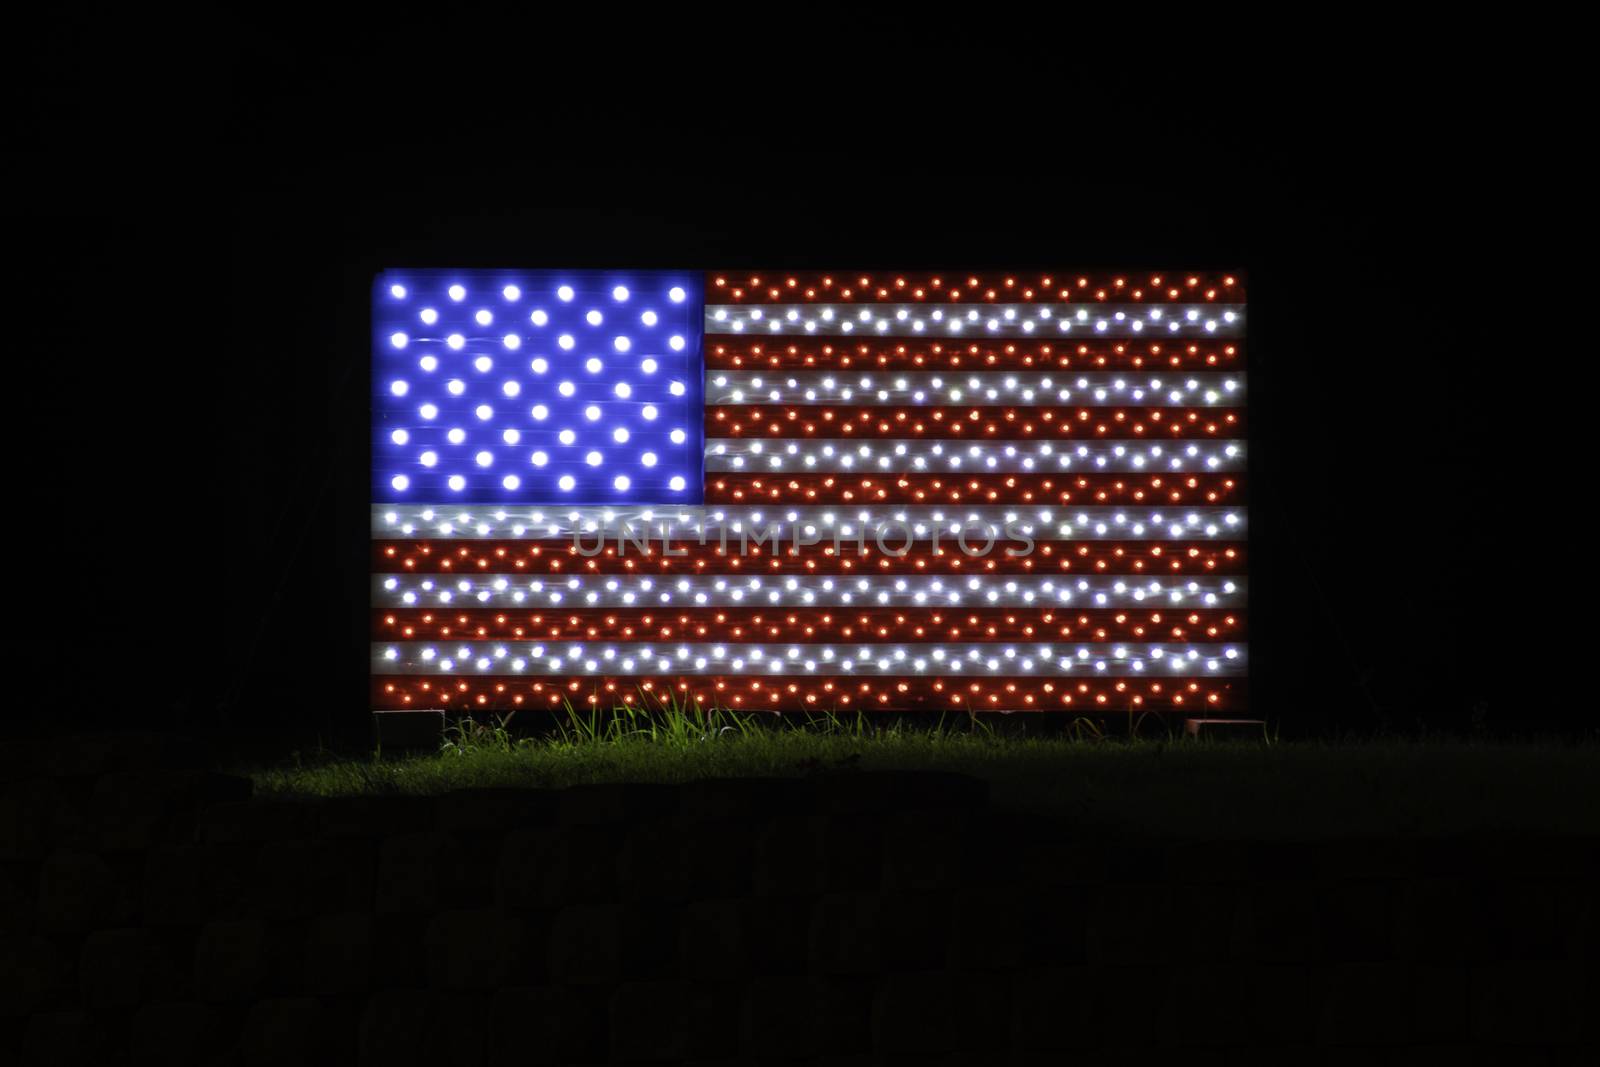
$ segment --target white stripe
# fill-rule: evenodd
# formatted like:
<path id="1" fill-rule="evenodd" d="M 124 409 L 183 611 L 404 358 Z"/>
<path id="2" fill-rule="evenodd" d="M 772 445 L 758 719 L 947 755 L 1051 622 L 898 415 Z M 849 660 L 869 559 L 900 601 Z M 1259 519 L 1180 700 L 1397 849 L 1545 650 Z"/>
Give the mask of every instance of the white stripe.
<path id="1" fill-rule="evenodd" d="M 1071 405 L 1092 407 L 1136 404 L 1155 407 L 1232 407 L 1244 404 L 1244 374 L 1212 371 L 1172 374 L 1038 371 L 963 373 L 951 372 L 854 373 L 819 371 L 761 371 L 709 370 L 706 376 L 705 402 L 709 405 L 746 404 L 827 404 L 847 402 L 859 405 L 960 404 L 976 406 Z"/>
<path id="2" fill-rule="evenodd" d="M 630 533 L 659 547 L 663 529 L 673 539 L 695 539 L 716 545 L 723 534 L 777 531 L 784 543 L 791 543 L 797 526 L 805 536 L 832 540 L 836 531 L 841 538 L 873 537 L 879 529 L 890 547 L 902 545 L 908 532 L 917 540 L 929 540 L 935 532 L 952 538 L 964 528 L 975 543 L 986 528 L 1003 543 L 1006 525 L 1041 540 L 1161 540 L 1173 538 L 1237 540 L 1245 537 L 1247 513 L 1243 507 L 1146 507 L 1006 505 L 914 505 L 869 507 L 838 504 L 830 505 L 761 506 L 516 508 L 479 511 L 448 505 L 374 505 L 371 514 L 373 538 L 444 537 L 455 539 L 572 539 L 576 531 L 590 548 L 602 532 L 610 543 Z"/>
<path id="3" fill-rule="evenodd" d="M 1137 473 L 1239 471 L 1245 468 L 1245 447 L 1243 441 L 1127 441 L 1105 442 L 989 441 L 876 439 L 865 443 L 852 440 L 707 438 L 705 468 L 707 472 L 750 471 L 854 471 L 862 473 L 911 472 L 1130 472 Z"/>
<path id="4" fill-rule="evenodd" d="M 1239 608 L 1246 603 L 1247 583 L 1244 577 L 1209 576 L 1166 580 L 1139 576 L 878 576 L 744 576 L 647 577 L 627 575 L 529 579 L 521 575 L 429 576 L 410 574 L 373 574 L 372 603 L 379 607 L 573 607 L 591 606 L 647 609 L 662 605 L 685 606 L 773 605 L 860 606 L 1071 606 L 1075 607 L 1162 606 Z"/>
<path id="5" fill-rule="evenodd" d="M 1128 336 L 1175 337 L 1242 336 L 1244 332 L 1244 304 L 1176 304 L 1163 306 L 1050 303 L 962 305 L 956 304 L 838 304 L 706 305 L 705 330 L 707 335 L 756 333 L 766 335 L 998 337 L 1002 338 Z"/>
<path id="6" fill-rule="evenodd" d="M 1060 678 L 1194 676 L 1238 677 L 1246 674 L 1246 644 L 1195 644 L 907 644 L 903 645 L 702 643 L 488 641 L 484 642 L 407 642 L 373 643 L 373 673 L 383 675 L 469 676 L 473 674 L 567 675 L 714 674 L 851 676 L 941 675 L 965 678 L 1024 676 Z"/>

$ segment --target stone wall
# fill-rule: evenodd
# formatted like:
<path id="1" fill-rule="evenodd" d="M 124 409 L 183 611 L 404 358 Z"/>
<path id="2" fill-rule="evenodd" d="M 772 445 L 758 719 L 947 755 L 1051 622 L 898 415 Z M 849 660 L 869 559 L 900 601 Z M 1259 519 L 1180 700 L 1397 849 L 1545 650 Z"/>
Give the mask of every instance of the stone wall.
<path id="1" fill-rule="evenodd" d="M 251 802 L 247 781 L 183 768 L 187 754 L 167 743 L 118 742 L 9 777 L 0 807 L 0 1061 L 17 1063 L 310 1064 L 694 1063 L 699 1064 L 1594 1064 L 1600 1039 L 1600 867 L 1595 840 L 1269 843 L 1103 841 L 1081 836 L 1063 819 L 990 810 L 984 783 L 956 776 L 851 774 L 805 780 L 714 781 L 681 787 L 614 786 L 294 804 Z"/>

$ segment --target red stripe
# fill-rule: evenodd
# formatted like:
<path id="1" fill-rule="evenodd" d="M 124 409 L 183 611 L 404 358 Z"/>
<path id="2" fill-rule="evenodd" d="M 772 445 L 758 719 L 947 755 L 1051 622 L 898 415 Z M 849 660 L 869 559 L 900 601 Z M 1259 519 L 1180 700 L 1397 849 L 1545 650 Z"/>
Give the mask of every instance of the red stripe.
<path id="1" fill-rule="evenodd" d="M 1244 680 L 1176 677 L 1156 680 L 1124 678 L 1045 680 L 1034 678 L 988 678 L 972 680 L 950 678 L 890 677 L 862 680 L 848 677 L 782 676 L 762 678 L 706 676 L 562 677 L 475 676 L 468 678 L 375 675 L 372 680 L 374 708 L 560 708 L 567 702 L 578 708 L 641 704 L 649 697 L 697 700 L 701 705 L 752 711 L 866 711 L 875 710 L 946 711 L 1069 711 L 1092 712 L 1141 711 L 1184 712 L 1242 710 L 1245 705 Z"/>
<path id="2" fill-rule="evenodd" d="M 1229 439 L 1245 435 L 1244 409 L 1141 408 L 884 406 L 868 407 L 807 405 L 735 406 L 707 406 L 705 426 L 707 438 L 804 437 L 823 439 L 925 438 L 970 441 L 1006 440 Z"/>
<path id="3" fill-rule="evenodd" d="M 1017 503 L 1099 505 L 1216 505 L 1245 500 L 1245 484 L 1243 475 L 1215 473 L 1177 474 L 1060 474 L 1008 473 L 1004 474 L 916 473 L 859 476 L 841 473 L 758 474 L 715 472 L 707 474 L 706 502 L 730 504 L 818 503 L 835 502 L 870 504 L 998 504 Z"/>
<path id="4" fill-rule="evenodd" d="M 967 344 L 896 339 L 859 342 L 808 340 L 790 342 L 750 338 L 710 337 L 706 339 L 706 367 L 718 369 L 781 368 L 927 370 L 1025 369 L 1052 370 L 1226 369 L 1243 364 L 1243 341 L 1169 342 L 1110 342 L 1078 343 L 1045 340 L 999 344 Z"/>
<path id="5" fill-rule="evenodd" d="M 1102 574 L 1174 575 L 1243 574 L 1246 568 L 1246 548 L 1241 542 L 1125 541 L 1036 541 L 1032 553 L 1013 556 L 1009 552 L 1022 552 L 1026 545 L 997 536 L 984 555 L 976 555 L 986 544 L 973 534 L 967 542 L 974 555 L 967 555 L 953 537 L 943 537 L 938 551 L 930 551 L 928 542 L 918 542 L 901 557 L 885 553 L 868 537 L 864 551 L 857 551 L 857 542 L 844 538 L 837 553 L 829 539 L 791 554 L 792 541 L 784 540 L 780 547 L 746 544 L 742 555 L 737 535 L 731 535 L 726 549 L 713 538 L 703 545 L 694 539 L 672 541 L 672 551 L 683 555 L 663 556 L 659 539 L 651 542 L 647 553 L 628 543 L 619 554 L 614 536 L 596 556 L 583 557 L 571 540 L 521 541 L 473 540 L 373 541 L 372 570 L 377 573 L 578 575 L 589 574 L 691 575 L 700 574 L 802 575 L 871 575 Z M 882 543 L 894 550 L 904 544 L 904 536 L 887 530 Z M 595 549 L 596 541 L 585 537 L 584 548 Z"/>
<path id="6" fill-rule="evenodd" d="M 374 640 L 549 640 L 592 641 L 667 640 L 693 642 L 768 641 L 801 644 L 844 642 L 869 644 L 886 643 L 1068 641 L 1100 643 L 1121 641 L 1200 642 L 1241 641 L 1247 637 L 1247 618 L 1242 611 L 1203 609 L 1185 611 L 1101 609 L 1080 610 L 1044 609 L 770 609 L 744 608 L 519 610 L 410 608 L 372 611 Z"/>
<path id="7" fill-rule="evenodd" d="M 708 272 L 705 303 L 769 304 L 774 303 L 962 303 L 967 304 L 1033 302 L 1142 302 L 1156 304 L 1176 302 L 1206 302 L 1241 303 L 1245 301 L 1244 277 L 1236 272 L 1098 272 L 1090 274 L 1069 271 L 973 272 L 969 271 L 913 272 L 853 271 L 789 271 Z"/>

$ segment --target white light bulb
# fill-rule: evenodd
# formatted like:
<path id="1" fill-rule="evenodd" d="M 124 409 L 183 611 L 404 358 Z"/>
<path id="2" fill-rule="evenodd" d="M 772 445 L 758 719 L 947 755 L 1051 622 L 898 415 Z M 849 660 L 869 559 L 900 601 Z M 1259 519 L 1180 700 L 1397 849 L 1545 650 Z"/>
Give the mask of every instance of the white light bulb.
<path id="1" fill-rule="evenodd" d="M 558 345 L 564 350 L 571 350 L 575 345 L 575 339 L 569 334 L 563 334 L 558 339 Z"/>
<path id="2" fill-rule="evenodd" d="M 596 310 L 590 310 L 585 317 L 586 321 L 593 326 L 597 326 L 602 323 L 603 317 L 600 311 Z"/>
<path id="3" fill-rule="evenodd" d="M 675 351 L 682 351 L 686 343 L 682 336 L 675 335 L 669 339 L 669 346 Z"/>
<path id="4" fill-rule="evenodd" d="M 596 405 L 590 405 L 585 408 L 584 415 L 590 421 L 598 421 L 601 416 L 601 409 Z"/>
<path id="5" fill-rule="evenodd" d="M 645 311 L 641 316 L 641 320 L 645 326 L 654 326 L 658 321 L 656 313 L 652 311 Z"/>
<path id="6" fill-rule="evenodd" d="M 487 404 L 476 406 L 475 413 L 478 418 L 483 421 L 487 421 L 492 417 L 493 413 L 492 408 Z"/>
<path id="7" fill-rule="evenodd" d="M 669 488 L 674 491 L 682 491 L 685 487 L 685 479 L 680 476 L 673 476 L 669 482 Z"/>
<path id="8" fill-rule="evenodd" d="M 508 334 L 503 337 L 502 343 L 505 348 L 515 351 L 521 347 L 521 340 L 520 336 L 513 334 Z"/>
<path id="9" fill-rule="evenodd" d="M 646 374 L 653 374 L 658 368 L 658 364 L 656 360 L 648 358 L 641 362 L 641 371 Z"/>
<path id="10" fill-rule="evenodd" d="M 564 285 L 558 288 L 557 293 L 558 298 L 564 302 L 570 302 L 574 297 L 574 290 L 569 286 Z"/>
<path id="11" fill-rule="evenodd" d="M 532 312 L 530 316 L 530 321 L 537 326 L 545 326 L 548 322 L 548 315 L 544 310 L 539 309 Z"/>
<path id="12" fill-rule="evenodd" d="M 656 466 L 658 460 L 656 454 L 652 452 L 646 452 L 641 455 L 641 464 L 648 468 Z"/>
<path id="13" fill-rule="evenodd" d="M 475 315 L 475 320 L 479 325 L 486 326 L 491 325 L 493 318 L 492 313 L 485 309 L 480 309 Z"/>
<path id="14" fill-rule="evenodd" d="M 503 297 L 508 301 L 515 301 L 520 299 L 521 291 L 519 287 L 515 285 L 506 285 L 502 291 Z"/>
<path id="15" fill-rule="evenodd" d="M 624 491 L 628 489 L 631 483 L 627 475 L 620 475 L 615 478 L 613 483 L 615 488 L 620 491 Z"/>
<path id="16" fill-rule="evenodd" d="M 397 475 L 391 480 L 391 484 L 394 489 L 398 491 L 406 491 L 409 487 L 409 481 L 408 477 L 403 475 Z"/>
<path id="17" fill-rule="evenodd" d="M 684 430 L 680 429 L 674 429 L 670 435 L 671 441 L 676 444 L 681 444 L 685 442 L 686 438 L 686 434 Z"/>
<path id="18" fill-rule="evenodd" d="M 658 416 L 658 409 L 653 405 L 645 405 L 641 412 L 643 418 L 648 421 L 653 421 Z"/>
<path id="19" fill-rule="evenodd" d="M 514 380 L 507 380 L 502 387 L 502 392 L 508 397 L 515 397 L 520 394 L 520 383 Z"/>
<path id="20" fill-rule="evenodd" d="M 438 413 L 438 408 L 434 405 L 430 403 L 422 405 L 419 409 L 419 414 L 422 419 L 427 420 L 431 420 L 437 417 Z"/>
<path id="21" fill-rule="evenodd" d="M 487 467 L 491 465 L 493 461 L 493 457 L 491 453 L 487 451 L 481 451 L 476 454 L 475 460 L 480 467 Z"/>
<path id="22" fill-rule="evenodd" d="M 403 285 L 395 284 L 390 287 L 391 295 L 397 299 L 404 299 L 406 295 L 406 290 Z"/>
<path id="23" fill-rule="evenodd" d="M 514 428 L 508 428 L 502 432 L 502 438 L 505 443 L 509 445 L 517 445 L 520 441 L 520 431 Z"/>
<path id="24" fill-rule="evenodd" d="M 544 467 L 548 461 L 548 456 L 546 452 L 542 451 L 536 451 L 531 455 L 530 460 L 533 465 L 537 467 Z"/>
<path id="25" fill-rule="evenodd" d="M 572 397 L 575 393 L 575 385 L 569 381 L 564 381 L 558 384 L 558 392 L 565 397 Z"/>
<path id="26" fill-rule="evenodd" d="M 626 301 L 630 295 L 628 289 L 623 286 L 618 286 L 613 289 L 612 293 L 613 299 L 619 302 Z"/>
<path id="27" fill-rule="evenodd" d="M 437 453 L 431 451 L 424 451 L 419 457 L 419 461 L 423 466 L 431 468 L 436 465 L 438 460 Z"/>
<path id="28" fill-rule="evenodd" d="M 403 445 L 409 442 L 409 433 L 404 429 L 396 429 L 391 434 L 391 440 L 398 445 Z"/>
<path id="29" fill-rule="evenodd" d="M 575 485 L 575 480 L 573 476 L 569 475 L 562 475 L 558 482 L 558 487 L 564 491 L 571 491 Z"/>
<path id="30" fill-rule="evenodd" d="M 487 356 L 479 356 L 474 361 L 474 368 L 480 372 L 485 373 L 492 368 L 492 360 Z"/>
<path id="31" fill-rule="evenodd" d="M 390 390 L 393 395 L 398 397 L 405 396 L 408 390 L 408 383 L 402 380 L 396 380 L 391 383 Z"/>
<path id="32" fill-rule="evenodd" d="M 455 301 L 462 301 L 467 293 L 463 286 L 457 284 L 449 287 L 448 292 L 449 297 Z"/>
<path id="33" fill-rule="evenodd" d="M 675 303 L 682 302 L 686 297 L 686 293 L 684 289 L 680 287 L 673 287 L 668 294 L 670 300 Z"/>
<path id="34" fill-rule="evenodd" d="M 629 439 L 630 435 L 628 429 L 619 427 L 614 430 L 612 435 L 614 440 L 618 443 L 626 443 Z"/>
<path id="35" fill-rule="evenodd" d="M 393 347 L 397 349 L 401 349 L 405 348 L 408 342 L 408 336 L 403 332 L 396 332 L 391 335 L 390 341 Z"/>
<path id="36" fill-rule="evenodd" d="M 616 396 L 623 399 L 628 399 L 631 395 L 631 386 L 625 382 L 619 382 L 614 387 L 614 392 Z"/>
<path id="37" fill-rule="evenodd" d="M 447 433 L 447 438 L 451 444 L 460 444 L 464 442 L 465 438 L 465 434 L 463 430 L 459 428 L 453 428 Z"/>
<path id="38" fill-rule="evenodd" d="M 534 406 L 531 410 L 531 415 L 535 420 L 542 421 L 548 417 L 549 409 L 544 405 L 540 404 Z"/>
<path id="39" fill-rule="evenodd" d="M 629 338 L 625 336 L 619 336 L 614 339 L 613 346 L 619 352 L 626 352 L 630 350 L 631 346 L 631 342 Z"/>
<path id="40" fill-rule="evenodd" d="M 436 310 L 431 308 L 423 308 L 419 315 L 421 320 L 424 324 L 431 325 L 435 324 L 438 319 L 438 314 Z"/>
<path id="41" fill-rule="evenodd" d="M 598 451 L 590 451 L 585 455 L 585 460 L 588 465 L 597 467 L 603 463 L 603 455 Z"/>
<path id="42" fill-rule="evenodd" d="M 548 371 L 549 366 L 548 361 L 541 357 L 533 360 L 530 365 L 534 373 L 542 375 Z"/>
<path id="43" fill-rule="evenodd" d="M 453 350 L 460 350 L 464 345 L 464 337 L 460 334 L 452 334 L 447 337 L 447 344 Z"/>
<path id="44" fill-rule="evenodd" d="M 461 492 L 465 487 L 465 479 L 460 475 L 452 475 L 447 482 L 448 486 L 452 491 Z"/>
<path id="45" fill-rule="evenodd" d="M 680 396 L 684 395 L 686 391 L 686 387 L 684 383 L 680 381 L 675 381 L 670 384 L 669 390 L 673 396 Z"/>
<path id="46" fill-rule="evenodd" d="M 575 432 L 569 429 L 565 429 L 559 432 L 558 438 L 561 444 L 570 446 L 575 443 L 576 437 Z"/>
<path id="47" fill-rule="evenodd" d="M 592 357 L 586 361 L 585 366 L 586 370 L 592 374 L 599 374 L 603 368 L 602 362 L 597 358 Z"/>

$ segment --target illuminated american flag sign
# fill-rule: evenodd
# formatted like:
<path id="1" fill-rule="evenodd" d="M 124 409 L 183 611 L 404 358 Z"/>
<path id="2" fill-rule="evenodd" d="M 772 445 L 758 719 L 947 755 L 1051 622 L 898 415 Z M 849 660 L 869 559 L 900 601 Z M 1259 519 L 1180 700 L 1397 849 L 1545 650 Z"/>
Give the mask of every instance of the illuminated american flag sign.
<path id="1" fill-rule="evenodd" d="M 1240 711 L 1247 677 L 1246 591 L 1244 281 L 1231 274 L 909 273 L 394 270 L 379 276 L 373 293 L 373 684 L 375 707 L 518 708 L 634 704 L 649 694 L 744 710 Z"/>

